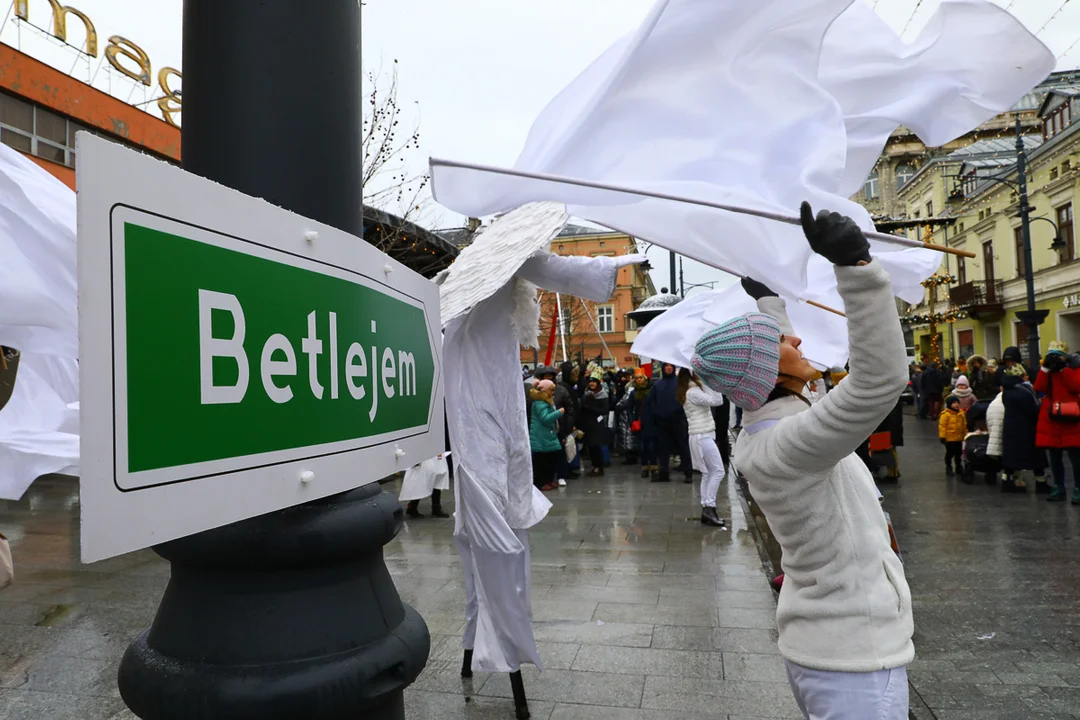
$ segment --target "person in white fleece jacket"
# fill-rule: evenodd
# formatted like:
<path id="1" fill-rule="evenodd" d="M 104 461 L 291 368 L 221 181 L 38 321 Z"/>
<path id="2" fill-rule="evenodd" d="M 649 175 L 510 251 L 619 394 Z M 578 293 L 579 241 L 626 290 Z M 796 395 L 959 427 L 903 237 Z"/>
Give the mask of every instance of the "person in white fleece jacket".
<path id="1" fill-rule="evenodd" d="M 683 406 L 687 420 L 690 451 L 693 468 L 702 473 L 699 495 L 702 507 L 700 522 L 705 526 L 724 527 L 725 523 L 718 515 L 716 509 L 716 499 L 719 487 L 725 475 L 725 467 L 716 439 L 716 427 L 711 408 L 722 406 L 724 402 L 723 395 L 703 386 L 699 378 L 686 368 L 681 368 L 677 374 L 676 397 Z"/>
<path id="2" fill-rule="evenodd" d="M 853 452 L 892 410 L 907 381 L 904 341 L 887 272 L 871 258 L 866 238 L 851 219 L 824 211 L 815 218 L 806 202 L 801 210 L 804 231 L 813 249 L 832 262 L 847 313 L 850 342 L 850 375 L 812 407 L 802 391 L 815 371 L 803 357 L 785 312 L 785 304 L 761 283 L 744 280 L 744 287 L 758 299 L 761 313 L 739 317 L 705 334 L 698 342 L 692 365 L 704 382 L 745 409 L 744 428 L 736 447 L 737 462 L 782 549 L 785 578 L 777 609 L 780 651 L 786 660 L 791 688 L 806 718 L 837 720 L 906 720 L 909 711 L 906 666 L 914 657 L 911 597 L 902 565 L 891 547 L 888 527 L 871 474 Z"/>

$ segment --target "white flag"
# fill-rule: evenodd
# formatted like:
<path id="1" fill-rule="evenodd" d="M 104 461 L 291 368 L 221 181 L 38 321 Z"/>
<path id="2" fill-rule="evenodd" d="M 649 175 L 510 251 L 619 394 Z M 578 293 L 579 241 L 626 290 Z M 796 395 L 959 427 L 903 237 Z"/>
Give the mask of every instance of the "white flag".
<path id="1" fill-rule="evenodd" d="M 17 348 L 26 353 L 55 354 L 68 359 L 78 356 L 76 209 L 75 192 L 17 151 L 0 144 L 0 344 Z"/>
<path id="2" fill-rule="evenodd" d="M 689 368 L 697 341 L 706 332 L 731 319 L 750 312 L 758 312 L 757 302 L 747 295 L 739 284 L 719 290 L 696 293 L 666 311 L 640 331 L 631 348 L 633 354 Z M 845 365 L 848 358 L 848 336 L 845 318 L 799 302 L 787 301 L 787 313 L 795 333 L 802 341 L 801 349 L 805 357 L 819 370 Z"/>
<path id="3" fill-rule="evenodd" d="M 55 472 L 77 474 L 79 461 L 76 196 L 73 191 L 17 151 L 0 144 L 0 345 L 17 348 L 21 351 L 12 397 L 0 411 L 0 499 L 18 499 L 38 476 Z"/>
<path id="4" fill-rule="evenodd" d="M 963 133 L 981 121 L 972 108 L 985 107 L 984 121 L 1023 95 L 1052 69 L 1053 56 L 1009 15 L 984 0 L 947 0 L 940 15 L 950 20 L 962 12 L 966 25 L 934 21 L 915 47 L 923 53 L 912 61 L 909 46 L 881 43 L 882 23 L 861 5 L 838 22 L 851 0 L 660 0 L 636 34 L 619 41 L 562 91 L 537 118 L 514 169 L 574 178 L 793 216 L 803 201 L 850 216 L 866 230 L 874 229 L 867 211 L 847 198 L 854 180 L 845 177 L 848 159 L 878 154 L 900 119 L 878 122 L 899 104 L 904 123 L 917 130 Z M 839 298 L 809 281 L 827 261 L 812 255 L 799 227 L 690 204 L 442 165 L 432 161 L 433 190 L 438 201 L 470 217 L 492 214 L 535 200 L 564 201 L 572 214 L 659 244 L 710 265 L 762 280 L 789 298 L 805 297 L 839 307 Z M 873 252 L 892 275 L 895 293 L 914 303 L 924 297 L 920 282 L 940 266 L 939 254 L 874 242 Z M 927 117 L 940 111 L 935 100 L 906 100 L 914 90 L 939 99 L 944 85 L 967 98 L 967 113 L 943 125 Z M 1000 45 L 973 41 L 988 35 L 1008 37 L 1011 72 L 998 76 Z M 946 68 L 932 67 L 934 53 L 949 55 L 955 45 L 969 55 Z M 852 178 L 868 171 L 852 162 Z"/>

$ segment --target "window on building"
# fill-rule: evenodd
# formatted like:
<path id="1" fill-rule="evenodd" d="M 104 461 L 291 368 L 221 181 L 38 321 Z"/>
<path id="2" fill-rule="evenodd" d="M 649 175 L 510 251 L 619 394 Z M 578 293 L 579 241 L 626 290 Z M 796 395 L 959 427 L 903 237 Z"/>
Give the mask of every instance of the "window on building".
<path id="1" fill-rule="evenodd" d="M 561 332 L 568 334 L 573 334 L 573 305 L 566 303 L 561 306 Z"/>
<path id="2" fill-rule="evenodd" d="M 963 222 L 959 222 L 961 223 L 958 223 L 958 232 L 962 233 L 963 231 L 964 233 L 964 227 L 965 227 Z"/>
<path id="3" fill-rule="evenodd" d="M 1060 235 L 1065 244 L 1065 248 L 1062 254 L 1062 261 L 1065 262 L 1075 259 L 1075 248 L 1073 226 L 1073 210 L 1071 202 L 1056 209 L 1057 223 Z"/>
<path id="4" fill-rule="evenodd" d="M 1023 227 L 1016 227 L 1014 230 L 1014 245 L 1016 256 L 1017 277 L 1026 277 L 1026 261 L 1024 252 Z"/>
<path id="5" fill-rule="evenodd" d="M 867 200 L 879 198 L 879 175 L 877 170 L 875 169 L 868 178 L 864 186 L 864 195 Z"/>
<path id="6" fill-rule="evenodd" d="M 1049 174 L 1049 180 L 1052 181 L 1057 179 L 1059 174 L 1058 170 L 1059 169 L 1055 167 L 1050 169 Z"/>
<path id="7" fill-rule="evenodd" d="M 606 305 L 597 307 L 597 324 L 600 333 L 610 333 L 614 332 L 614 306 Z"/>
<path id="8" fill-rule="evenodd" d="M 1071 162 L 1068 158 L 1062 162 L 1061 169 L 1062 174 L 1068 173 L 1071 169 Z"/>
<path id="9" fill-rule="evenodd" d="M 934 218 L 933 205 L 933 201 L 928 201 L 926 205 L 926 214 L 928 218 Z"/>
<path id="10" fill-rule="evenodd" d="M 78 129 L 90 129 L 72 122 L 65 117 L 42 107 L 38 107 L 19 98 L 0 92 L 0 142 L 22 152 L 35 155 L 49 161 L 74 167 L 75 161 L 75 144 L 74 131 L 68 126 L 74 126 Z"/>
<path id="11" fill-rule="evenodd" d="M 901 190 L 915 174 L 914 166 L 904 163 L 896 167 L 895 175 L 897 190 Z"/>
<path id="12" fill-rule="evenodd" d="M 957 276 L 958 280 L 958 284 L 963 285 L 967 283 L 966 272 L 966 262 L 964 257 L 958 257 L 958 271 Z"/>

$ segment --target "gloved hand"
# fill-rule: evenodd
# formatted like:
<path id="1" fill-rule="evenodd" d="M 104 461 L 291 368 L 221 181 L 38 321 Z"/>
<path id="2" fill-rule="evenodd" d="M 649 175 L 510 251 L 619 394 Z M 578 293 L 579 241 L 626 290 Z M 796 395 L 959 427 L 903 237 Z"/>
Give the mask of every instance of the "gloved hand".
<path id="1" fill-rule="evenodd" d="M 945 446 L 947 445 L 947 441 L 943 438 L 940 438 L 940 441 L 943 446 Z"/>
<path id="2" fill-rule="evenodd" d="M 1054 352 L 1055 353 L 1050 353 L 1043 359 L 1043 365 L 1049 372 L 1058 372 L 1062 370 L 1067 366 L 1068 360 L 1066 356 L 1060 353 Z"/>
<path id="3" fill-rule="evenodd" d="M 756 301 L 766 297 L 779 297 L 776 293 L 764 284 L 749 277 L 745 277 L 741 279 L 741 284 L 745 292 Z"/>
<path id="4" fill-rule="evenodd" d="M 810 204 L 804 201 L 800 208 L 801 224 L 805 235 L 812 249 L 835 265 L 842 266 L 854 266 L 861 262 L 871 262 L 869 243 L 862 231 L 853 220 L 838 213 L 821 210 L 815 219 Z"/>

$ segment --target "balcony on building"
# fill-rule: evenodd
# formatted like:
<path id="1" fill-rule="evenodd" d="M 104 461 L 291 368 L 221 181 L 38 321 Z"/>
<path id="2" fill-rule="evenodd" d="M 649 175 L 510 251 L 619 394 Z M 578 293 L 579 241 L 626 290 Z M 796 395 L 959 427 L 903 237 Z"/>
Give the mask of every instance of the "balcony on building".
<path id="1" fill-rule="evenodd" d="M 1004 311 L 1003 281 L 972 281 L 950 288 L 950 301 L 952 306 L 965 312 L 972 317 L 1001 315 Z"/>

